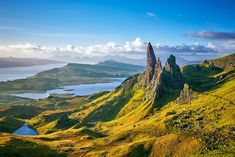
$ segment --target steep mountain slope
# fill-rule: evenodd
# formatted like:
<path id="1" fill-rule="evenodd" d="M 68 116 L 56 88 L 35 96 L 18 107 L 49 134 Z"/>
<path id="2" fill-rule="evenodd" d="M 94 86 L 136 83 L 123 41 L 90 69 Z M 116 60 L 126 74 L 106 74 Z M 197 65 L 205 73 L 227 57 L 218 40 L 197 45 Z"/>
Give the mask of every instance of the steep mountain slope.
<path id="1" fill-rule="evenodd" d="M 205 61 L 201 64 L 191 65 L 187 65 L 182 68 L 182 70 L 183 74 L 186 79 L 187 83 L 189 83 L 191 87 L 195 90 L 199 91 L 203 91 L 208 90 L 226 81 L 234 79 L 235 75 L 235 66 L 234 68 L 235 57 L 234 59 L 235 54 L 234 54 L 213 60 Z"/>
<path id="2" fill-rule="evenodd" d="M 114 91 L 103 96 L 97 100 L 92 101 L 90 106 L 81 112 L 74 112 L 71 117 L 79 116 L 81 121 L 90 122 L 102 122 L 97 124 L 94 128 L 94 130 L 105 133 L 106 138 L 92 140 L 95 144 L 88 147 L 86 152 L 78 151 L 71 156 L 83 155 L 92 156 L 194 156 L 222 156 L 233 156 L 234 152 L 234 143 L 235 109 L 234 105 L 235 99 L 234 97 L 235 93 L 234 69 L 232 66 L 230 70 L 219 69 L 218 71 L 214 71 L 214 67 L 208 67 L 203 64 L 194 67 L 210 68 L 205 71 L 201 69 L 189 69 L 185 72 L 183 67 L 183 77 L 175 64 L 173 55 L 171 56 L 162 71 L 161 66 L 153 61 L 154 57 L 148 58 L 147 69 L 144 73 L 132 77 L 127 80 L 119 87 Z M 195 87 L 194 81 L 191 85 L 189 81 L 194 79 L 195 75 L 201 79 L 200 86 L 208 86 L 208 79 L 215 78 L 216 80 L 210 84 L 210 88 L 202 88 L 200 93 L 192 90 L 191 87 Z M 185 85 L 183 90 L 179 96 L 178 90 L 182 89 L 183 80 L 190 85 Z M 150 45 L 147 50 L 147 53 L 151 52 L 153 54 Z M 181 102 L 174 101 L 178 95 Z M 162 75 L 170 70 L 170 75 Z M 156 86 L 149 87 L 154 83 L 158 82 Z M 151 91 L 151 96 L 146 97 Z M 190 76 L 191 72 L 196 74 Z M 169 67 L 175 67 L 175 70 Z M 117 111 L 118 107 L 122 108 Z M 222 77 L 225 73 L 226 77 Z M 151 82 L 154 77 L 154 82 Z M 170 84 L 168 87 L 166 83 Z"/>
<path id="3" fill-rule="evenodd" d="M 145 156 L 156 157 L 162 157 L 175 156 L 179 157 L 204 156 L 234 156 L 235 150 L 235 105 L 235 91 L 234 66 L 225 68 L 210 66 L 206 63 L 195 65 L 189 65 L 180 69 L 176 62 L 176 58 L 171 55 L 163 68 L 160 60 L 156 58 L 150 43 L 147 48 L 147 64 L 146 69 L 143 73 L 132 76 L 125 80 L 121 85 L 111 92 L 102 92 L 86 97 L 82 97 L 62 99 L 50 98 L 38 101 L 33 104 L 43 108 L 47 106 L 51 103 L 68 102 L 63 106 L 52 106 L 30 118 L 24 120 L 31 124 L 40 134 L 38 137 L 18 137 L 7 134 L 1 134 L 0 149 L 3 153 L 9 145 L 17 146 L 17 143 L 12 143 L 10 139 L 16 139 L 20 141 L 28 141 L 42 145 L 44 149 L 49 146 L 48 152 L 58 151 L 58 155 L 64 154 L 70 157 L 89 156 L 89 157 L 100 156 L 120 157 L 123 156 L 141 157 Z M 234 60 L 229 57 L 229 62 L 234 62 Z"/>

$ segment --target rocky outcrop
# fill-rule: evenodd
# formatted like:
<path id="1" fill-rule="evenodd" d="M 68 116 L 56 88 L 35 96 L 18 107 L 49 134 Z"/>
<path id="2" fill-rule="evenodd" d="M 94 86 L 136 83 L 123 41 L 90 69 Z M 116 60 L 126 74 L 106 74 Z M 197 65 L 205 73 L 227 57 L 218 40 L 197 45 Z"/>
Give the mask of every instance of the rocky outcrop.
<path id="1" fill-rule="evenodd" d="M 161 96 L 165 93 L 169 92 L 175 89 L 182 89 L 183 85 L 183 78 L 179 67 L 176 63 L 176 57 L 172 55 L 168 58 L 164 68 L 162 68 L 161 62 L 159 58 L 156 60 L 156 59 L 153 48 L 152 49 L 151 43 L 148 43 L 147 50 L 147 64 L 146 71 L 141 75 L 140 79 L 141 85 L 145 87 L 147 91 L 146 94 L 145 99 L 155 99 Z"/>
<path id="2" fill-rule="evenodd" d="M 158 59 L 155 66 L 154 70 L 154 74 L 152 80 L 151 78 L 150 83 L 148 87 L 147 86 L 148 90 L 146 93 L 146 97 L 144 98 L 149 99 L 155 99 L 155 97 L 159 97 L 162 93 L 162 78 L 163 74 L 162 76 L 163 71 L 160 59 L 158 57 Z"/>
<path id="3" fill-rule="evenodd" d="M 165 88 L 170 88 L 177 89 L 177 88 L 181 89 L 183 86 L 183 78 L 179 67 L 176 63 L 176 59 L 175 56 L 171 55 L 170 56 L 167 60 L 167 61 L 163 70 L 164 80 Z"/>
<path id="4" fill-rule="evenodd" d="M 195 95 L 191 88 L 190 88 L 188 84 L 185 83 L 184 86 L 183 90 L 181 91 L 180 95 L 175 102 L 178 104 L 182 104 L 187 102 L 191 100 L 195 97 Z"/>
<path id="5" fill-rule="evenodd" d="M 145 79 L 145 84 L 146 86 L 149 85 L 149 84 L 151 81 L 154 75 L 155 68 L 156 64 L 156 59 L 153 48 L 151 44 L 152 43 L 148 43 L 146 53 L 147 51 L 147 64 L 145 74 L 144 73 Z"/>

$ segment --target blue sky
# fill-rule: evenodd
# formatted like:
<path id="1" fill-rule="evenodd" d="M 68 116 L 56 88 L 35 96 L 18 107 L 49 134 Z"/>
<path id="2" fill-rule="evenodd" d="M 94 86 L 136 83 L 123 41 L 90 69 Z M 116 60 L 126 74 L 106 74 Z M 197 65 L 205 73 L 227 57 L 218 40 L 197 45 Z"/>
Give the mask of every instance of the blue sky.
<path id="1" fill-rule="evenodd" d="M 205 45 L 209 43 L 215 43 L 219 41 L 210 39 L 203 36 L 191 35 L 194 33 L 205 31 L 211 33 L 234 33 L 235 29 L 235 2 L 232 0 L 196 0 L 192 1 L 186 0 L 174 0 L 170 1 L 162 0 L 0 0 L 0 44 L 9 44 L 30 43 L 42 45 L 59 47 L 69 45 L 67 44 L 85 46 L 97 44 L 103 44 L 108 42 L 123 43 L 127 41 L 132 41 L 138 37 L 145 42 L 150 41 L 153 43 L 159 43 L 165 45 L 178 45 L 183 43 L 188 44 L 200 43 Z"/>

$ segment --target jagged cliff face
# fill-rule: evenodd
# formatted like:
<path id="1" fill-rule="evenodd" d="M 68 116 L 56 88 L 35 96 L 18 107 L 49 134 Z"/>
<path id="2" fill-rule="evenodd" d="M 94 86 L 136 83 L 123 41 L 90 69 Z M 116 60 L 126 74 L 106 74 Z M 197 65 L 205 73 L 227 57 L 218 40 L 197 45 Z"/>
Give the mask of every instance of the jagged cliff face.
<path id="1" fill-rule="evenodd" d="M 176 63 L 176 57 L 172 55 L 168 58 L 164 68 L 162 68 L 161 62 L 159 58 L 158 57 L 157 61 L 151 43 L 148 43 L 147 49 L 146 54 L 147 52 L 147 66 L 146 70 L 140 77 L 140 79 L 141 85 L 145 87 L 147 91 L 146 92 L 146 99 L 155 99 L 163 95 L 163 94 L 175 89 L 181 89 L 183 86 L 183 78 L 179 67 Z"/>

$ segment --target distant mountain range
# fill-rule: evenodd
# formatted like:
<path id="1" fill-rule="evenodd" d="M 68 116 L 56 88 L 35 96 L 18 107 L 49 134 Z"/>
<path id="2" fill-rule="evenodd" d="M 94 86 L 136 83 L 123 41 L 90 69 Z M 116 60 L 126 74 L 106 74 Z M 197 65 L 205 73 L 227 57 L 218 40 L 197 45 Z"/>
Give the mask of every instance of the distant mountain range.
<path id="1" fill-rule="evenodd" d="M 60 61 L 44 59 L 28 58 L 18 58 L 12 57 L 8 57 L 6 58 L 0 58 L 0 68 L 15 67 L 32 66 L 37 65 L 54 64 L 61 63 L 65 63 L 61 61 Z"/>

